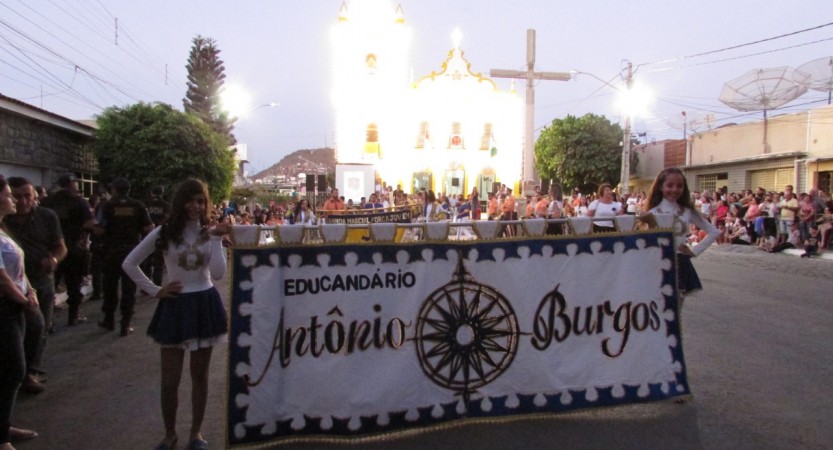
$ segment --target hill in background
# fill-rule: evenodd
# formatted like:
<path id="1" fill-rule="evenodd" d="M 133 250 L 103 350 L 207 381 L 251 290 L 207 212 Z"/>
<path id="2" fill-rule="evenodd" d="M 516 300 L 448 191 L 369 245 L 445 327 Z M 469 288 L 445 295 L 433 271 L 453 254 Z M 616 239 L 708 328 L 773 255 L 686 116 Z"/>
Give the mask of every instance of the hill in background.
<path id="1" fill-rule="evenodd" d="M 298 150 L 286 156 L 277 163 L 251 176 L 251 180 L 262 180 L 265 178 L 280 175 L 295 177 L 298 173 L 313 174 L 320 174 L 335 173 L 335 166 L 336 164 L 334 148 L 327 147 L 323 148 Z"/>

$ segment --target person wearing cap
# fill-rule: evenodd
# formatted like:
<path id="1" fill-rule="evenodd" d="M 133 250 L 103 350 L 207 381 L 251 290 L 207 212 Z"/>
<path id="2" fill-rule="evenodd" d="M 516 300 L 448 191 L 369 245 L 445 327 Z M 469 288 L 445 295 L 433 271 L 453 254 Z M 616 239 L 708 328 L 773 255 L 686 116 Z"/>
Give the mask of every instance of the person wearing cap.
<path id="1" fill-rule="evenodd" d="M 55 212 L 58 216 L 67 250 L 66 257 L 58 264 L 55 274 L 55 280 L 56 286 L 62 279 L 66 287 L 68 311 L 67 326 L 73 326 L 86 321 L 86 317 L 80 314 L 80 306 L 83 299 L 81 288 L 86 269 L 88 249 L 88 235 L 94 229 L 95 221 L 88 203 L 80 194 L 78 188 L 78 181 L 74 174 L 69 173 L 59 176 L 57 183 L 58 190 L 41 201 L 41 206 L 48 208 Z"/>
<path id="2" fill-rule="evenodd" d="M 113 198 L 102 204 L 99 214 L 99 228 L 96 232 L 102 234 L 104 250 L 103 289 L 104 298 L 102 304 L 103 320 L 97 323 L 100 327 L 110 331 L 115 330 L 115 310 L 120 305 L 121 312 L 120 333 L 123 338 L 134 331 L 130 326 L 135 304 L 136 284 L 122 269 L 122 264 L 129 253 L 135 248 L 145 235 L 154 229 L 154 225 L 150 217 L 146 206 L 140 201 L 129 197 L 130 185 L 127 179 L 119 177 L 112 181 Z M 121 282 L 121 300 L 119 296 L 119 282 Z"/>
<path id="3" fill-rule="evenodd" d="M 170 205 L 163 197 L 164 190 L 162 186 L 154 186 L 151 191 L 151 198 L 147 204 L 147 209 L 151 219 L 155 227 L 160 226 L 166 219 L 170 213 Z M 164 262 L 163 256 L 161 251 L 155 251 L 145 263 L 146 273 L 156 285 L 161 285 L 163 276 Z"/>

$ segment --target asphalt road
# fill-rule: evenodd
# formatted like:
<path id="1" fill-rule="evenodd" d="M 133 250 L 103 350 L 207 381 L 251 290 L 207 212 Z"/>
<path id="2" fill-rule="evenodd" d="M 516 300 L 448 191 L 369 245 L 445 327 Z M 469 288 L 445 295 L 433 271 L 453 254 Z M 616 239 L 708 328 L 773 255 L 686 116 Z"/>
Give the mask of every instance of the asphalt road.
<path id="1" fill-rule="evenodd" d="M 393 439 L 375 439 L 344 445 L 317 443 L 285 445 L 278 448 L 461 449 L 569 448 L 592 449 L 825 449 L 833 447 L 833 389 L 830 384 L 833 379 L 833 314 L 830 307 L 833 296 L 833 260 L 806 260 L 786 254 L 769 255 L 749 247 L 714 246 L 694 261 L 706 290 L 686 300 L 683 316 L 683 342 L 693 400 L 686 404 L 662 403 L 628 406 L 496 423 L 476 423 L 434 430 Z M 65 327 L 65 311 L 58 311 L 56 333 L 51 337 L 44 362 L 49 374 L 46 393 L 36 396 L 20 394 L 14 418 L 15 425 L 37 429 L 40 438 L 15 444 L 18 449 L 152 449 L 163 433 L 159 405 L 159 350 L 143 333 L 156 302 L 146 299 L 137 301 L 136 334 L 123 338 L 95 327 L 94 322 L 100 318 L 100 302 L 86 302 L 83 307 L 92 322 L 71 328 Z M 226 347 L 215 350 L 204 435 L 215 449 L 224 447 Z M 190 422 L 190 383 L 186 372 L 181 388 L 179 436 L 185 439 Z"/>

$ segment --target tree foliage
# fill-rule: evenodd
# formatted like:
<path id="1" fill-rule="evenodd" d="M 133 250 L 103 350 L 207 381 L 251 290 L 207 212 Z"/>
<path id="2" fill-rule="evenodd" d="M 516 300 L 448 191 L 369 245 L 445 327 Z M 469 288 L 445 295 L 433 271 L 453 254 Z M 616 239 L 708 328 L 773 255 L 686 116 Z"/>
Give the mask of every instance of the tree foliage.
<path id="1" fill-rule="evenodd" d="M 187 66 L 187 89 L 183 104 L 185 112 L 194 114 L 208 124 L 216 132 L 227 137 L 227 145 L 233 145 L 237 142 L 232 132 L 234 120 L 228 117 L 228 113 L 222 110 L 221 106 L 220 97 L 225 78 L 223 61 L 219 57 L 220 51 L 213 39 L 197 35 L 192 41 L 193 45 L 190 51 Z"/>
<path id="2" fill-rule="evenodd" d="M 207 183 L 213 200 L 218 201 L 228 197 L 234 179 L 235 163 L 233 154 L 226 144 L 225 138 L 211 130 L 209 126 L 194 115 L 181 112 L 166 104 L 139 103 L 124 108 L 112 107 L 106 109 L 97 119 L 98 127 L 94 150 L 99 163 L 101 181 L 106 183 L 119 176 L 126 177 L 131 183 L 133 197 L 146 198 L 153 186 L 160 185 L 169 193 L 176 184 L 190 177 L 199 178 Z"/>
<path id="3" fill-rule="evenodd" d="M 622 149 L 620 145 L 623 135 L 623 129 L 617 124 L 613 124 L 603 116 L 588 114 L 581 117 L 569 115 L 563 119 L 556 119 L 542 131 L 535 145 L 536 168 L 543 178 L 551 178 L 556 183 L 568 188 L 579 187 L 583 192 L 594 191 L 601 184 L 607 182 L 615 186 L 620 182 L 621 174 Z M 631 163 L 631 172 L 636 168 L 636 161 L 632 156 Z"/>

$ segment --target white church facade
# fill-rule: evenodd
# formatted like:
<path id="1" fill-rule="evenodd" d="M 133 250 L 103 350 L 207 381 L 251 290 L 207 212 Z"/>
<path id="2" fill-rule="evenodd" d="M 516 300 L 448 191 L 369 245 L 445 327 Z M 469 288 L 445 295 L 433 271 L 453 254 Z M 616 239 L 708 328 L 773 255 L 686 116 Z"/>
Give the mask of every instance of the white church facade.
<path id="1" fill-rule="evenodd" d="M 476 187 L 484 200 L 496 182 L 517 188 L 521 180 L 524 131 L 523 100 L 513 89 L 501 91 L 491 79 L 473 71 L 461 48 L 459 32 L 455 32 L 453 43 L 439 69 L 419 78 L 414 78 L 410 55 L 412 30 L 406 24 L 401 6 L 394 7 L 388 0 L 353 0 L 342 5 L 338 20 L 332 31 L 333 63 L 333 98 L 336 130 L 336 161 L 342 169 L 337 171 L 336 185 L 349 189 L 357 187 L 343 175 L 361 169 L 374 174 L 374 184 L 400 185 L 409 193 L 424 188 L 448 194 L 468 194 Z M 364 194 L 369 194 L 374 188 L 363 183 Z"/>

